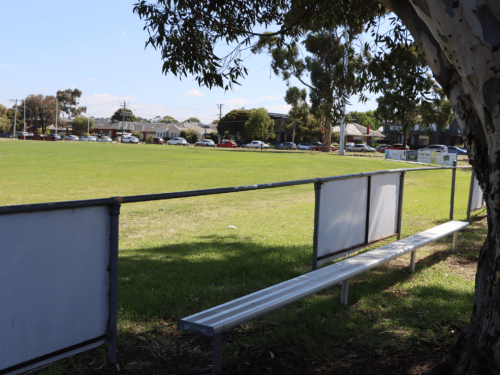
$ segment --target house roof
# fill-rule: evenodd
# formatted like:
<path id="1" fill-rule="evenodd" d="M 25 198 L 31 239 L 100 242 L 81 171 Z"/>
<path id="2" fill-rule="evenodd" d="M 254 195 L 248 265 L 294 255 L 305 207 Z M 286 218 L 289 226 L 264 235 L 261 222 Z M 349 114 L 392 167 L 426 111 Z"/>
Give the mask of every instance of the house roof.
<path id="1" fill-rule="evenodd" d="M 369 135 L 367 129 L 367 128 L 361 125 L 354 123 L 348 123 L 345 127 L 345 136 L 367 137 L 386 138 L 386 136 L 378 131 L 370 129 Z M 340 133 L 340 126 L 335 126 L 331 128 L 333 133 Z"/>

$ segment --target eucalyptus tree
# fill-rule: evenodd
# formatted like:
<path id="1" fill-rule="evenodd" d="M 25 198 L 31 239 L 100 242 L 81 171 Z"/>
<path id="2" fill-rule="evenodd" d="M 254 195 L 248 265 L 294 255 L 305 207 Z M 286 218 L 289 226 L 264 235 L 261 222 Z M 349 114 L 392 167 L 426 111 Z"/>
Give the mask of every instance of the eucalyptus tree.
<path id="1" fill-rule="evenodd" d="M 160 0 L 152 4 L 142 0 L 135 4 L 134 10 L 144 21 L 150 36 L 146 43 L 161 51 L 164 72 L 179 75 L 193 74 L 201 85 L 230 88 L 248 73 L 241 57 L 241 50 L 252 43 L 253 38 L 261 35 L 255 32 L 255 27 L 278 25 L 274 34 L 286 45 L 291 46 L 313 25 L 317 27 L 342 24 L 346 21 L 363 26 L 376 24 L 377 16 L 386 10 L 393 11 L 403 24 L 393 26 L 392 34 L 383 38 L 397 40 L 406 27 L 420 49 L 436 80 L 450 101 L 469 152 L 469 158 L 484 194 L 488 213 L 488 234 L 480 252 L 471 320 L 458 336 L 449 353 L 440 365 L 435 369 L 435 373 L 471 374 L 500 373 L 500 282 L 500 177 L 500 165 L 497 161 L 500 150 L 500 47 L 500 2 L 492 0 L 444 1 L 414 0 L 319 0 L 315 1 L 287 0 L 257 0 L 250 2 L 243 0 Z M 218 57 L 214 47 L 221 41 L 229 44 L 234 43 L 236 48 L 227 55 Z M 378 28 L 371 28 L 374 34 L 378 33 Z M 357 31 L 351 25 L 348 30 Z"/>

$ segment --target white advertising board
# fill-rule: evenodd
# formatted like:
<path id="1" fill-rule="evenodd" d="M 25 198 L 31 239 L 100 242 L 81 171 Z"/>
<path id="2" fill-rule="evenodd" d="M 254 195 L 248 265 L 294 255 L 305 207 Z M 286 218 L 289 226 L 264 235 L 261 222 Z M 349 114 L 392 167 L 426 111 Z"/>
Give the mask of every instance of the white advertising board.
<path id="1" fill-rule="evenodd" d="M 367 243 L 391 236 L 397 232 L 400 173 L 389 173 L 367 177 L 362 177 L 324 182 L 321 187 L 317 238 L 316 261 L 317 266 L 346 255 L 357 247 Z M 370 192 L 367 191 L 370 184 Z M 369 220 L 366 219 L 369 212 Z"/>
<path id="2" fill-rule="evenodd" d="M 437 153 L 433 151 L 418 151 L 418 162 L 430 164 L 435 164 L 443 166 L 453 166 L 453 162 L 457 162 L 457 154 L 441 153 Z"/>
<path id="3" fill-rule="evenodd" d="M 477 179 L 474 175 L 473 180 L 472 187 L 472 191 L 470 194 L 472 195 L 471 200 L 471 205 L 470 210 L 472 211 L 476 210 L 485 206 L 485 202 L 483 198 L 483 192 L 479 184 Z"/>
<path id="4" fill-rule="evenodd" d="M 1 281 L 0 296 L 0 371 L 31 361 L 105 335 L 107 327 L 108 311 L 110 236 L 110 217 L 106 206 L 0 215 L 0 277 Z M 94 342 L 93 347 L 100 343 Z"/>

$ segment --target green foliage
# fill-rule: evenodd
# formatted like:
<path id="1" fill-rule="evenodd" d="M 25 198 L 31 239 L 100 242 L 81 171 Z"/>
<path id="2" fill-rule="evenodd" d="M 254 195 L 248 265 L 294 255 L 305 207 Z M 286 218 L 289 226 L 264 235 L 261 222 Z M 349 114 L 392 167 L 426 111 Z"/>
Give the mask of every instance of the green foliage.
<path id="1" fill-rule="evenodd" d="M 184 138 L 186 139 L 188 143 L 195 143 L 199 141 L 199 135 L 197 132 L 188 130 L 189 131 L 182 130 L 180 133 L 180 137 Z"/>
<path id="2" fill-rule="evenodd" d="M 119 108 L 113 115 L 111 118 L 112 121 L 117 121 L 115 122 L 121 121 L 132 122 L 136 122 L 138 121 L 136 117 L 134 115 L 132 111 L 133 110 L 127 109 Z"/>
<path id="3" fill-rule="evenodd" d="M 78 117 L 72 120 L 72 122 L 73 129 L 76 133 L 80 134 L 88 132 L 87 131 L 87 125 L 89 128 L 89 132 L 92 132 L 94 128 L 94 120 L 89 118 L 83 117 Z"/>
<path id="4" fill-rule="evenodd" d="M 24 121 L 23 123 L 22 113 L 21 113 L 18 108 L 17 114 L 17 118 L 15 112 L 15 108 L 8 108 L 10 109 L 6 109 L 6 117 L 8 121 L 9 125 L 9 131 L 12 131 L 12 124 L 14 124 L 14 120 L 16 123 L 16 131 L 22 130 Z"/>
<path id="5" fill-rule="evenodd" d="M 312 142 L 323 138 L 324 130 L 315 116 L 310 113 L 308 105 L 306 101 L 307 95 L 306 89 L 299 90 L 297 87 L 292 87 L 287 90 L 285 97 L 285 101 L 292 106 L 291 110 L 289 111 L 289 115 L 292 119 L 292 122 L 286 125 L 286 130 L 290 133 L 291 131 L 294 140 Z"/>
<path id="6" fill-rule="evenodd" d="M 56 97 L 58 102 L 58 106 L 61 112 L 65 113 L 70 119 L 79 116 L 84 112 L 86 112 L 87 107 L 78 107 L 79 101 L 80 96 L 81 98 L 82 92 L 76 88 L 73 90 L 69 89 L 62 91 L 57 91 Z"/>
<path id="7" fill-rule="evenodd" d="M 333 29 L 338 25 L 348 25 L 349 32 L 356 34 L 362 32 L 365 24 L 373 21 L 375 17 L 385 12 L 384 6 L 372 0 L 346 1 L 321 0 L 312 4 L 303 1 L 277 2 L 273 0 L 255 0 L 250 3 L 243 0 L 232 0 L 211 2 L 195 0 L 160 1 L 156 4 L 141 0 L 134 5 L 134 10 L 145 23 L 145 28 L 150 34 L 145 46 L 149 45 L 161 52 L 164 73 L 171 72 L 178 77 L 194 75 L 199 85 L 224 87 L 226 90 L 238 83 L 238 79 L 247 75 L 247 69 L 242 65 L 241 50 L 251 44 L 252 38 L 259 34 L 253 32 L 255 25 L 279 25 L 280 29 L 273 36 L 280 36 L 275 43 L 283 44 L 284 50 L 295 45 L 296 41 L 304 34 L 304 29 L 316 31 L 322 28 Z M 221 58 L 214 53 L 215 46 L 221 42 L 238 45 L 234 51 Z"/>
<path id="8" fill-rule="evenodd" d="M 206 137 L 206 139 L 210 139 L 212 140 L 216 143 L 218 143 L 218 138 L 219 136 L 217 132 L 211 132 L 213 133 L 208 133 Z"/>
<path id="9" fill-rule="evenodd" d="M 167 115 L 168 116 L 164 116 L 159 122 L 164 123 L 178 123 L 179 121 L 172 117 Z"/>
<path id="10" fill-rule="evenodd" d="M 223 134 L 224 138 L 229 138 L 229 136 L 233 136 L 236 139 L 240 139 L 244 141 L 248 139 L 245 130 L 244 124 L 249 118 L 252 111 L 250 110 L 241 109 L 239 110 L 233 110 L 228 113 L 222 118 L 218 124 L 217 129 L 219 134 Z"/>
<path id="11" fill-rule="evenodd" d="M 4 133 L 8 131 L 12 126 L 12 121 L 11 123 L 7 116 L 7 108 L 1 104 L 0 105 L 0 132 Z"/>
<path id="12" fill-rule="evenodd" d="M 198 123 L 201 121 L 197 118 L 195 117 L 191 117 L 186 120 L 188 122 L 193 122 Z"/>
<path id="13" fill-rule="evenodd" d="M 35 120 L 38 121 L 42 128 L 42 132 L 45 133 L 46 128 L 48 125 L 55 124 L 56 114 L 56 98 L 53 96 L 34 95 L 30 95 L 24 100 L 26 109 L 26 118 L 27 122 L 33 124 Z M 24 111 L 24 103 L 21 103 L 18 107 L 18 115 Z M 58 117 L 59 115 L 59 109 L 58 111 Z"/>
<path id="14" fill-rule="evenodd" d="M 219 120 L 217 119 L 215 120 L 213 120 L 211 124 L 218 124 L 219 122 Z"/>
<path id="15" fill-rule="evenodd" d="M 133 131 L 132 134 L 132 136 L 134 136 L 140 140 L 142 138 L 142 134 L 141 133 L 137 131 Z"/>
<path id="16" fill-rule="evenodd" d="M 260 108 L 252 111 L 248 120 L 245 122 L 244 127 L 247 134 L 250 138 L 254 138 L 265 141 L 266 140 L 275 138 L 274 127 L 274 121 L 269 116 L 268 112 L 264 108 Z"/>
<path id="17" fill-rule="evenodd" d="M 153 144 L 154 141 L 152 136 L 150 134 L 148 137 L 147 135 L 146 142 L 148 144 Z"/>
<path id="18" fill-rule="evenodd" d="M 443 130 L 454 120 L 454 115 L 451 103 L 447 99 L 442 89 L 436 85 L 433 88 L 434 99 L 427 101 L 423 101 L 419 108 L 423 127 L 429 129 L 431 124 L 436 124 L 438 130 Z"/>
<path id="19" fill-rule="evenodd" d="M 371 110 L 364 112 L 351 111 L 347 116 L 347 121 L 350 122 L 356 123 L 363 126 L 367 127 L 369 125 L 371 129 L 380 128 L 381 124 L 380 120 L 375 117 L 374 111 Z"/>

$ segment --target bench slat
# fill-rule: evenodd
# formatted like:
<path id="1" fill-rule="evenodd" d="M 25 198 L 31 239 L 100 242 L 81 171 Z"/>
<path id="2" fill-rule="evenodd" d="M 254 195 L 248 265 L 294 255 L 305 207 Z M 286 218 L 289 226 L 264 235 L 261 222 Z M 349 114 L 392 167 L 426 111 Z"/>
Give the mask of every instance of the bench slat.
<path id="1" fill-rule="evenodd" d="M 455 221 L 451 221 L 420 233 L 336 263 L 259 291 L 179 320 L 179 329 L 192 332 L 197 332 L 208 336 L 212 336 L 228 330 L 248 321 L 281 307 L 291 303 L 348 279 L 400 256 L 467 227 L 470 223 Z"/>

